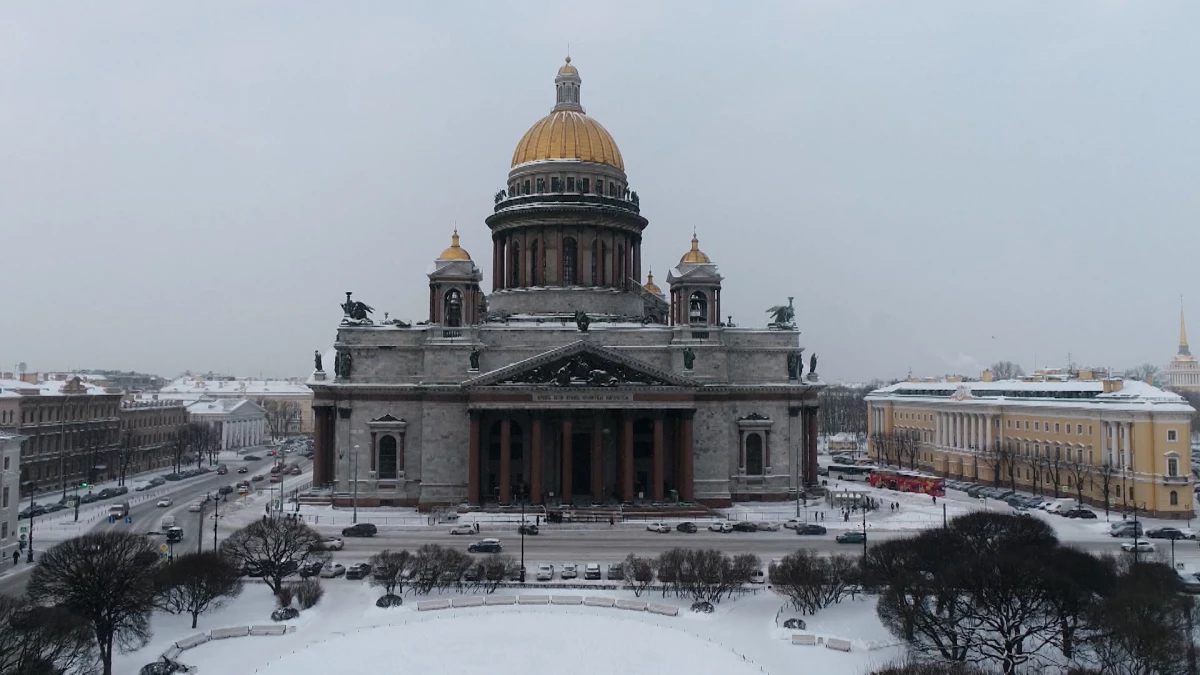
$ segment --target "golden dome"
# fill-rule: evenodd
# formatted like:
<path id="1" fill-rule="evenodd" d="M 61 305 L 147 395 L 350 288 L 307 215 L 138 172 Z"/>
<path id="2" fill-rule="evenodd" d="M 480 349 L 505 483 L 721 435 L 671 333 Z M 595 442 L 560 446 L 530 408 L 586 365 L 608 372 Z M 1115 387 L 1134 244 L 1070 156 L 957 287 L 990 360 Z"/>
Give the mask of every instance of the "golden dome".
<path id="1" fill-rule="evenodd" d="M 680 263 L 712 263 L 708 256 L 698 249 L 698 239 L 694 233 L 691 243 L 691 249 L 680 258 Z"/>
<path id="2" fill-rule="evenodd" d="M 512 157 L 512 167 L 532 161 L 566 159 L 601 163 L 624 170 L 622 156 L 615 142 L 607 130 L 594 119 L 581 112 L 565 110 L 556 110 L 532 125 L 518 143 Z"/>
<path id="3" fill-rule="evenodd" d="M 647 291 L 655 294 L 662 295 L 661 289 L 654 283 L 652 271 L 649 271 L 647 275 L 647 280 L 643 287 Z"/>
<path id="4" fill-rule="evenodd" d="M 468 252 L 459 245 L 459 236 L 455 228 L 452 238 L 451 246 L 445 249 L 438 258 L 438 260 L 465 260 L 470 261 L 471 259 Z"/>
<path id="5" fill-rule="evenodd" d="M 564 65 L 558 70 L 558 75 L 577 75 L 578 73 L 577 69 L 571 65 L 571 60 L 569 56 L 566 56 Z"/>

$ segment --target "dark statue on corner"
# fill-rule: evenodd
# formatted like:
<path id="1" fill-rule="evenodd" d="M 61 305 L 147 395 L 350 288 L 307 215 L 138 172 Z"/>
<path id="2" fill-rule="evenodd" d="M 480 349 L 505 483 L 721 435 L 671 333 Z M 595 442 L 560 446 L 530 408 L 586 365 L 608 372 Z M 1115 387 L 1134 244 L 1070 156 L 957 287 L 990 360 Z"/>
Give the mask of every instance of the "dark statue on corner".
<path id="1" fill-rule="evenodd" d="M 810 375 L 814 375 L 817 371 L 817 355 L 815 352 L 811 355 L 810 360 L 809 369 Z"/>
<path id="2" fill-rule="evenodd" d="M 790 353 L 787 358 L 788 376 L 789 380 L 796 380 L 800 379 L 803 373 L 803 358 L 801 353 Z"/>
<path id="3" fill-rule="evenodd" d="M 315 372 L 323 372 L 322 356 L 319 350 L 314 350 L 314 354 Z"/>
<path id="4" fill-rule="evenodd" d="M 793 303 L 795 297 L 788 297 L 789 301 L 787 305 L 781 305 L 775 306 L 767 310 L 767 313 L 771 314 L 772 320 L 768 326 L 780 328 L 787 327 L 794 327 L 795 312 Z"/>
<path id="5" fill-rule="evenodd" d="M 581 310 L 577 310 L 574 315 L 574 320 L 580 332 L 587 332 L 590 325 L 591 321 L 587 314 Z"/>
<path id="6" fill-rule="evenodd" d="M 684 366 L 686 370 L 692 370 L 694 365 L 695 357 L 694 353 L 689 346 L 684 348 L 683 355 Z"/>
<path id="7" fill-rule="evenodd" d="M 344 312 L 343 323 L 349 323 L 353 322 L 364 323 L 373 323 L 368 315 L 374 312 L 373 308 L 360 301 L 355 301 L 351 300 L 352 292 L 346 292 L 346 301 L 340 305 Z"/>
<path id="8" fill-rule="evenodd" d="M 339 378 L 350 378 L 352 367 L 352 358 L 351 353 L 347 350 L 339 349 L 335 357 L 334 367 L 335 369 L 335 376 Z"/>
<path id="9" fill-rule="evenodd" d="M 478 370 L 480 361 L 480 353 L 478 348 L 473 348 L 469 355 L 470 365 L 471 370 Z"/>

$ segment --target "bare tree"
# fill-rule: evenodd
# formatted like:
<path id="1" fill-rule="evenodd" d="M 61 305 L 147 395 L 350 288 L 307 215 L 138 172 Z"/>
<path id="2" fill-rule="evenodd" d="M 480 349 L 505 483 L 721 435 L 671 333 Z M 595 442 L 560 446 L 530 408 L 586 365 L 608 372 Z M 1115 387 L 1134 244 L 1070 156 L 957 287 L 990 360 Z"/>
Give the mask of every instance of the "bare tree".
<path id="1" fill-rule="evenodd" d="M 225 601 L 239 595 L 242 589 L 242 582 L 239 576 L 239 568 L 229 559 L 214 550 L 196 553 L 190 553 L 176 558 L 172 564 L 160 567 L 156 580 L 157 605 L 165 611 L 175 614 L 189 613 L 192 618 L 192 628 L 196 629 L 199 615 L 208 611 L 218 609 L 224 605 Z"/>
<path id="2" fill-rule="evenodd" d="M 64 541 L 48 550 L 34 569 L 27 588 L 28 597 L 40 604 L 62 606 L 89 624 L 98 646 L 104 675 L 112 675 L 113 647 L 126 651 L 144 646 L 151 636 L 149 618 L 154 606 L 153 574 L 159 556 L 152 543 L 142 536 L 116 531 L 103 531 Z"/>
<path id="3" fill-rule="evenodd" d="M 656 563 L 655 559 L 639 557 L 631 553 L 626 558 L 622 565 L 625 585 L 634 591 L 636 597 L 640 597 L 642 593 L 655 580 Z"/>
<path id="4" fill-rule="evenodd" d="M 1118 469 L 1106 461 L 1097 469 L 1097 474 L 1100 480 L 1100 485 L 1106 518 L 1108 517 L 1113 489 L 1113 483 L 1114 479 L 1118 474 Z"/>
<path id="5" fill-rule="evenodd" d="M 1071 487 L 1075 490 L 1077 502 L 1083 504 L 1083 490 L 1090 480 L 1091 475 L 1093 470 L 1091 465 L 1082 460 L 1082 458 L 1078 458 L 1065 464 L 1065 473 Z"/>
<path id="6" fill-rule="evenodd" d="M 289 434 L 295 422 L 299 419 L 300 411 L 298 403 L 291 401 L 283 401 L 275 399 L 263 400 L 261 404 L 265 411 L 267 424 L 272 438 L 277 439 L 283 438 Z"/>
<path id="7" fill-rule="evenodd" d="M 787 596 L 795 609 L 807 614 L 814 614 L 848 596 L 852 585 L 858 582 L 857 564 L 852 558 L 843 555 L 819 556 L 806 549 L 799 549 L 794 553 L 786 555 L 777 563 L 772 564 L 769 569 L 770 581 L 777 591 Z"/>
<path id="8" fill-rule="evenodd" d="M 1026 374 L 1021 366 L 1011 361 L 1003 360 L 992 364 L 989 368 L 992 372 L 994 379 L 999 380 L 1004 380 L 1015 379 Z"/>
<path id="9" fill-rule="evenodd" d="M 411 571 L 412 561 L 412 556 L 407 550 L 395 551 L 386 549 L 374 555 L 369 559 L 372 569 L 370 585 L 383 588 L 386 596 L 397 596 L 397 587 L 403 594 L 403 584 L 406 574 Z"/>
<path id="10" fill-rule="evenodd" d="M 0 595 L 0 673 L 11 673 L 15 675 L 80 675 L 89 671 L 94 659 L 94 637 L 88 622 L 63 606 L 41 606 L 27 599 Z"/>
<path id="11" fill-rule="evenodd" d="M 1144 363 L 1142 364 L 1125 370 L 1123 374 L 1124 379 L 1155 382 L 1160 379 L 1161 372 L 1158 366 L 1150 363 Z"/>
<path id="12" fill-rule="evenodd" d="M 307 559 L 311 551 L 320 541 L 319 534 L 299 520 L 287 518 L 265 518 L 254 522 L 230 535 L 220 546 L 221 553 L 236 565 L 253 570 L 260 574 L 273 593 L 278 594 L 285 578 L 296 571 Z"/>
<path id="13" fill-rule="evenodd" d="M 127 471 L 138 448 L 138 437 L 133 429 L 127 428 L 122 430 L 118 446 L 117 463 L 118 473 L 118 485 L 124 485 Z"/>
<path id="14" fill-rule="evenodd" d="M 409 590 L 415 594 L 426 595 L 436 588 L 447 588 L 453 585 L 461 586 L 461 581 L 473 562 L 472 557 L 464 552 L 435 544 L 427 544 L 420 547 L 412 558 Z"/>
<path id="15" fill-rule="evenodd" d="M 479 587 L 487 594 L 491 594 L 504 582 L 507 577 L 516 567 L 514 559 L 510 555 L 498 553 L 492 553 L 474 563 L 474 577 Z"/>

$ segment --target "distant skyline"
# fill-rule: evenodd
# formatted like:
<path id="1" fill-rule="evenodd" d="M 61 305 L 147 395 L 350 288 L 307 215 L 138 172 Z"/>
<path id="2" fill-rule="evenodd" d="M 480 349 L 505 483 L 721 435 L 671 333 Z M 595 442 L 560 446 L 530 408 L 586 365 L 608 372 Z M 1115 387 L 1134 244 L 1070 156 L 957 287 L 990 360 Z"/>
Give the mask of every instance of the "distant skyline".
<path id="1" fill-rule="evenodd" d="M 8 292 L 0 300 L 0 370 L 121 369 L 175 376 L 185 371 L 276 377 L 304 376 L 334 338 L 344 292 L 406 321 L 427 319 L 427 272 L 455 228 L 490 284 L 490 241 L 485 223 L 519 137 L 553 105 L 553 78 L 568 48 L 582 78 L 582 104 L 614 135 L 647 219 L 642 258 L 661 286 L 694 232 L 725 278 L 721 305 L 740 326 L 766 326 L 766 309 L 795 295 L 801 342 L 829 382 L 977 372 L 998 359 L 1026 368 L 1077 364 L 1122 369 L 1147 362 L 1165 366 L 1177 348 L 1180 294 L 1192 320 L 1200 322 L 1195 251 L 1200 251 L 1198 174 L 1200 86 L 1190 67 L 1199 55 L 1200 2 L 992 2 L 816 2 L 576 4 L 313 2 L 6 4 L 0 12 L 0 247 Z"/>

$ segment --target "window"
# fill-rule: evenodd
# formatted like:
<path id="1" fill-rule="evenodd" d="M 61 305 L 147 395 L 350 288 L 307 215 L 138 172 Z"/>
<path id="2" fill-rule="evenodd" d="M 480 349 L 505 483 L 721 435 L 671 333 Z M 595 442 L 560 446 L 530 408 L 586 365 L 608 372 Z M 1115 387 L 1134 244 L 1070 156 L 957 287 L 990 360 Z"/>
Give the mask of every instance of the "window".
<path id="1" fill-rule="evenodd" d="M 510 261 L 511 279 L 510 286 L 515 287 L 520 286 L 520 266 L 521 262 L 520 251 L 520 247 L 519 243 L 514 241 L 511 246 Z"/>
<path id="2" fill-rule="evenodd" d="M 566 192 L 575 192 L 575 177 L 566 177 Z"/>
<path id="3" fill-rule="evenodd" d="M 378 477 L 381 479 L 396 479 L 397 475 L 398 455 L 396 438 L 391 435 L 386 435 L 379 439 L 378 470 Z"/>
<path id="4" fill-rule="evenodd" d="M 1088 425 L 1088 434 L 1091 435 L 1092 435 L 1093 431 L 1093 427 L 1092 425 Z"/>
<path id="5" fill-rule="evenodd" d="M 563 238 L 563 285 L 575 285 L 578 283 L 577 276 L 577 244 L 575 239 L 570 237 Z"/>
<path id="6" fill-rule="evenodd" d="M 545 192 L 545 179 L 540 177 L 536 179 L 536 191 L 540 194 Z"/>
<path id="7" fill-rule="evenodd" d="M 542 265 L 539 256 L 539 249 L 538 242 L 535 240 L 529 245 L 530 271 L 529 276 L 530 286 L 538 286 L 541 280 L 541 271 Z"/>
<path id="8" fill-rule="evenodd" d="M 461 294 L 458 290 L 452 289 L 445 294 L 444 299 L 444 311 L 443 324 L 448 327 L 460 327 L 462 324 L 462 298 Z"/>
<path id="9" fill-rule="evenodd" d="M 1169 429 L 1167 432 L 1167 440 L 1170 442 L 1177 442 L 1177 431 L 1174 429 Z"/>
<path id="10" fill-rule="evenodd" d="M 615 183 L 609 181 L 609 197 L 613 197 L 617 196 L 617 189 Z"/>
<path id="11" fill-rule="evenodd" d="M 10 487 L 4 487 L 2 494 L 2 500 L 0 500 L 0 504 L 3 508 L 7 508 L 9 506 L 10 492 Z"/>
<path id="12" fill-rule="evenodd" d="M 551 177 L 551 191 L 555 192 L 559 192 L 561 185 L 559 177 Z"/>
<path id="13" fill-rule="evenodd" d="M 522 186 L 522 194 L 529 194 L 531 185 L 529 180 L 524 180 Z"/>
<path id="14" fill-rule="evenodd" d="M 1011 428 L 1011 420 L 1006 420 L 1006 426 L 1007 428 Z"/>
<path id="15" fill-rule="evenodd" d="M 10 462 L 11 458 L 6 456 L 3 461 L 3 468 L 5 471 L 10 470 Z"/>
<path id="16" fill-rule="evenodd" d="M 763 475 L 763 448 L 762 437 L 758 434 L 752 434 L 746 437 L 746 473 L 749 475 Z"/>
<path id="17" fill-rule="evenodd" d="M 0 539 L 8 539 L 9 533 L 8 522 L 0 523 Z"/>
<path id="18" fill-rule="evenodd" d="M 1040 422 L 1034 422 L 1034 429 L 1036 430 L 1040 430 Z"/>
<path id="19" fill-rule="evenodd" d="M 1059 423 L 1055 423 L 1055 433 L 1059 433 L 1061 432 L 1060 425 Z"/>
<path id="20" fill-rule="evenodd" d="M 1076 433 L 1082 435 L 1083 433 L 1083 427 L 1080 423 L 1077 427 Z"/>
<path id="21" fill-rule="evenodd" d="M 1176 491 L 1172 490 L 1169 494 L 1169 502 L 1171 506 L 1178 506 L 1178 495 Z"/>
<path id="22" fill-rule="evenodd" d="M 581 178 L 581 192 L 586 193 L 590 192 L 590 178 Z"/>
<path id="23" fill-rule="evenodd" d="M 1024 427 L 1027 431 L 1030 427 L 1030 423 L 1027 419 L 1024 424 Z"/>
<path id="24" fill-rule="evenodd" d="M 693 324 L 704 325 L 708 323 L 708 305 L 707 298 L 701 291 L 696 291 L 691 294 L 689 301 L 689 323 Z"/>
<path id="25" fill-rule="evenodd" d="M 1167 475 L 1170 477 L 1179 477 L 1179 459 L 1176 457 L 1167 457 Z M 7 487 L 6 490 L 6 495 L 7 493 Z"/>

